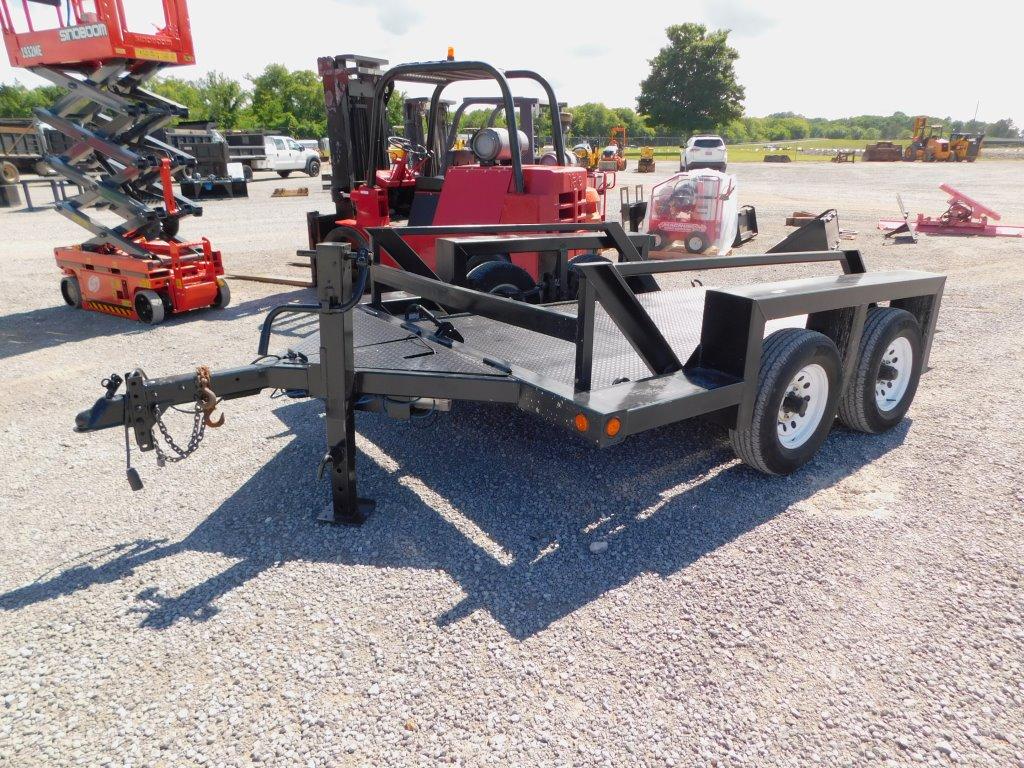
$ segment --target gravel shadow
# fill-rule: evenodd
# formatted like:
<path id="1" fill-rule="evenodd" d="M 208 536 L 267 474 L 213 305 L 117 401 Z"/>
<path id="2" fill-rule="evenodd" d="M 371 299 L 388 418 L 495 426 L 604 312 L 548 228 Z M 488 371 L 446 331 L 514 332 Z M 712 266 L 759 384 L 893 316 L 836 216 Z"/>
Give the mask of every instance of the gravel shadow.
<path id="1" fill-rule="evenodd" d="M 360 493 L 377 499 L 376 513 L 360 528 L 322 526 L 312 518 L 328 504 L 327 489 L 311 477 L 325 447 L 320 402 L 303 400 L 274 410 L 286 427 L 280 451 L 181 542 L 153 540 L 132 541 L 0 596 L 0 609 L 12 610 L 122 578 L 148 562 L 186 551 L 216 552 L 239 562 L 173 597 L 147 587 L 136 596 L 142 626 L 160 630 L 182 619 L 204 621 L 218 614 L 217 599 L 275 565 L 292 560 L 350 565 L 441 570 L 458 582 L 466 597 L 436 618 L 444 626 L 482 609 L 490 613 L 514 637 L 527 638 L 606 593 L 643 574 L 670 575 L 897 447 L 905 438 L 910 420 L 883 436 L 868 436 L 836 428 L 816 460 L 790 478 L 765 477 L 736 462 L 720 428 L 693 420 L 635 437 L 614 448 L 599 452 L 523 413 L 502 406 L 464 405 L 425 429 L 361 413 L 356 423 L 363 444 L 358 461 Z M 593 542 L 608 542 L 608 549 L 595 555 L 590 549 Z"/>

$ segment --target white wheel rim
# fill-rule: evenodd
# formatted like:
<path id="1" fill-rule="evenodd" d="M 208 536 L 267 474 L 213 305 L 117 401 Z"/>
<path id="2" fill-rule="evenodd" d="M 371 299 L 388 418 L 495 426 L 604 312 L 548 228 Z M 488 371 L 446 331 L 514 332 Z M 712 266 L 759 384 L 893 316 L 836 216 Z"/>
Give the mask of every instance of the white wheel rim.
<path id="1" fill-rule="evenodd" d="M 703 243 L 701 238 L 697 237 L 691 237 L 689 242 L 692 250 L 696 251 L 701 249 Z"/>
<path id="2" fill-rule="evenodd" d="M 825 412 L 829 394 L 829 379 L 825 370 L 820 364 L 810 364 L 801 369 L 789 384 L 779 409 L 777 431 L 779 441 L 785 448 L 795 449 L 805 444 L 816 431 Z M 806 407 L 802 416 L 797 408 L 793 408 L 790 396 L 805 400 Z"/>
<path id="3" fill-rule="evenodd" d="M 880 411 L 885 412 L 891 411 L 901 403 L 909 385 L 913 362 L 913 349 L 908 338 L 901 336 L 893 340 L 889 345 L 881 360 L 879 376 L 876 382 L 875 391 L 876 404 Z M 895 373 L 893 378 L 881 378 L 882 369 L 888 365 L 890 374 Z"/>

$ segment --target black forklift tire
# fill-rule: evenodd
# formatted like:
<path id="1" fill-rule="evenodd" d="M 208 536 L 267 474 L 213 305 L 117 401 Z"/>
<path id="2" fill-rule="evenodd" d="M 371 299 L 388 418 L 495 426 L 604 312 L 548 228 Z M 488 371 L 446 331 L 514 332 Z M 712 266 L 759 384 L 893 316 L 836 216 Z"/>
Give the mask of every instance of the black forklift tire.
<path id="1" fill-rule="evenodd" d="M 467 275 L 477 267 L 492 261 L 496 261 L 511 262 L 511 257 L 507 254 L 479 254 L 469 258 L 466 265 L 466 271 Z"/>
<path id="2" fill-rule="evenodd" d="M 287 178 L 291 175 L 292 171 L 277 171 L 278 175 L 282 178 Z"/>
<path id="3" fill-rule="evenodd" d="M 244 179 L 248 182 L 253 180 L 254 174 L 253 169 L 248 165 L 243 165 L 243 175 Z"/>
<path id="4" fill-rule="evenodd" d="M 903 420 L 916 394 L 922 366 L 921 350 L 923 345 L 920 327 L 915 317 L 905 310 L 886 307 L 871 307 L 868 311 L 860 343 L 856 367 L 840 401 L 838 413 L 840 421 L 849 428 L 870 434 L 879 434 L 892 428 Z"/>
<path id="5" fill-rule="evenodd" d="M 70 275 L 65 275 L 61 280 L 60 287 L 62 296 L 67 305 L 76 308 L 82 308 L 82 298 L 80 286 L 77 277 Z"/>
<path id="6" fill-rule="evenodd" d="M 305 171 L 307 175 L 313 178 L 320 176 L 321 166 L 320 160 L 310 159 L 306 167 Z"/>
<path id="7" fill-rule="evenodd" d="M 479 292 L 488 293 L 507 298 L 516 298 L 528 292 L 533 292 L 537 286 L 528 272 L 522 268 L 509 262 L 498 260 L 492 260 L 474 268 L 467 276 L 468 287 Z M 537 300 L 532 298 L 531 303 Z"/>
<path id="8" fill-rule="evenodd" d="M 603 257 L 596 253 L 586 253 L 577 256 L 569 260 L 567 274 L 567 283 L 565 293 L 565 299 L 572 300 L 578 298 L 580 283 L 578 265 L 592 263 L 611 263 L 609 259 Z"/>
<path id="9" fill-rule="evenodd" d="M 797 470 L 812 458 L 827 437 L 835 419 L 842 378 L 840 357 L 834 342 L 823 334 L 800 328 L 788 328 L 771 333 L 764 341 L 753 414 L 750 423 L 729 430 L 730 442 L 737 456 L 748 465 L 766 474 L 787 475 Z M 788 406 L 786 402 L 801 402 L 802 413 Z"/>
<path id="10" fill-rule="evenodd" d="M 358 250 L 361 248 L 370 248 L 366 238 L 358 230 L 346 225 L 338 225 L 333 229 L 324 237 L 323 242 L 328 243 L 348 243 L 352 246 L 353 250 Z"/>
<path id="11" fill-rule="evenodd" d="M 231 293 L 229 284 L 224 279 L 217 279 L 218 288 L 214 302 L 210 307 L 217 309 L 223 309 L 230 305 L 231 301 Z"/>
<path id="12" fill-rule="evenodd" d="M 177 237 L 180 227 L 180 219 L 176 218 L 167 218 L 163 220 L 161 227 L 161 234 L 164 239 L 168 241 L 172 240 Z"/>
<path id="13" fill-rule="evenodd" d="M 692 254 L 697 254 L 702 253 L 708 248 L 709 244 L 706 234 L 700 231 L 695 231 L 688 234 L 685 239 L 684 244 L 687 251 Z"/>
<path id="14" fill-rule="evenodd" d="M 165 307 L 163 299 L 154 290 L 139 290 L 135 295 L 134 302 L 135 311 L 141 321 L 151 325 L 157 325 L 165 319 Z"/>

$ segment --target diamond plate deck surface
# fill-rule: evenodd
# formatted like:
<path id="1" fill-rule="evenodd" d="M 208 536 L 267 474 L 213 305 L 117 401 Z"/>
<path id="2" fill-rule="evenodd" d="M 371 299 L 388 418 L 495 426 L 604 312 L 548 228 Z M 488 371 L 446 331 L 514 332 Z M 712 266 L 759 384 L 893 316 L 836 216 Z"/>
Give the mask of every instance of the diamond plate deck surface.
<path id="1" fill-rule="evenodd" d="M 467 345 L 498 359 L 569 384 L 573 384 L 575 367 L 574 344 L 478 316 L 452 319 L 457 329 L 464 335 Z M 705 292 L 702 288 L 639 294 L 637 298 L 656 324 L 680 360 L 685 363 L 699 343 Z M 620 379 L 640 380 L 652 374 L 601 307 L 595 314 L 592 389 L 605 387 Z M 575 314 L 576 304 L 564 304 L 551 308 L 567 314 Z"/>
<path id="2" fill-rule="evenodd" d="M 353 324 L 354 359 L 356 368 L 407 371 L 411 372 L 489 375 L 504 375 L 500 371 L 437 344 L 429 344 L 414 334 L 388 321 L 379 319 L 364 311 L 358 309 L 352 312 Z M 320 335 L 314 324 L 313 330 L 305 335 L 289 334 L 298 339 L 287 348 L 304 355 L 314 364 L 320 359 Z"/>

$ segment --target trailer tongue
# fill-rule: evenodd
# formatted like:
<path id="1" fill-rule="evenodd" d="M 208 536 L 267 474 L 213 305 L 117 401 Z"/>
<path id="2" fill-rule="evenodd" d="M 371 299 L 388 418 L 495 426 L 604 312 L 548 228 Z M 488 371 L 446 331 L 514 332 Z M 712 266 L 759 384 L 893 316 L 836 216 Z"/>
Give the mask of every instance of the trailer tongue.
<path id="1" fill-rule="evenodd" d="M 150 380 L 141 370 L 128 374 L 123 395 L 116 376 L 107 381 L 105 395 L 76 419 L 79 431 L 123 427 L 143 451 L 158 449 L 157 429 L 164 435 L 163 457 L 174 461 L 197 449 L 212 405 L 273 389 L 325 401 L 327 449 L 320 469 L 329 469 L 333 503 L 324 520 L 345 523 L 362 523 L 371 505 L 356 494 L 355 410 L 405 419 L 448 408 L 456 400 L 507 403 L 542 418 L 601 448 L 616 445 L 631 435 L 695 416 L 706 416 L 727 427 L 738 456 L 767 473 L 790 473 L 814 456 L 837 417 L 854 429 L 876 434 L 900 423 L 913 398 L 919 374 L 926 369 L 945 277 L 912 271 L 868 273 L 857 250 L 646 261 L 638 248 L 648 237 L 626 234 L 618 224 L 604 223 L 517 238 L 514 227 L 466 227 L 437 233 L 437 243 L 457 276 L 475 254 L 498 252 L 560 254 L 562 271 L 569 251 L 614 249 L 618 263 L 597 260 L 575 266 L 578 300 L 538 306 L 443 281 L 421 261 L 417 269 L 399 270 L 382 264 L 380 239 L 390 237 L 389 253 L 408 259 L 412 249 L 398 246 L 405 234 L 402 228 L 371 229 L 372 250 L 355 252 L 346 244 L 321 244 L 317 249 L 317 303 L 279 307 L 268 315 L 254 365 Z M 721 289 L 659 290 L 654 275 L 761 265 L 802 263 L 839 264 L 843 274 Z M 318 315 L 318 331 L 280 355 L 266 356 L 275 319 L 287 311 Z M 196 425 L 186 447 L 169 445 L 161 417 L 168 407 L 194 404 Z M 368 283 L 370 300 L 359 303 Z"/>

